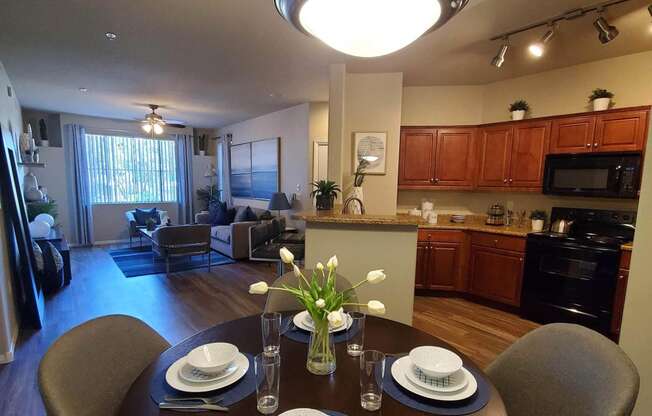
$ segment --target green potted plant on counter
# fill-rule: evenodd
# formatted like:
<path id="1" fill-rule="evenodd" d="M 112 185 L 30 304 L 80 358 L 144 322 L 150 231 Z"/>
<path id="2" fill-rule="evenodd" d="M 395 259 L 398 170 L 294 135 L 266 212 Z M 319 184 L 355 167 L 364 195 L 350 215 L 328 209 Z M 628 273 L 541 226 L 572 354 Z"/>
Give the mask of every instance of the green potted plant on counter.
<path id="1" fill-rule="evenodd" d="M 611 103 L 611 99 L 615 96 L 613 93 L 605 89 L 597 88 L 592 93 L 589 97 L 589 102 L 591 102 L 593 106 L 593 111 L 602 111 L 606 110 L 610 107 Z"/>
<path id="2" fill-rule="evenodd" d="M 516 101 L 509 106 L 509 111 L 511 112 L 513 120 L 522 120 L 530 109 L 529 104 L 525 100 L 521 99 Z"/>
<path id="3" fill-rule="evenodd" d="M 311 193 L 311 197 L 315 197 L 316 201 L 316 206 L 317 210 L 332 210 L 334 203 L 334 201 L 337 197 L 337 192 L 341 192 L 341 190 L 337 184 L 333 181 L 325 180 L 321 180 L 310 183 L 314 188 Z"/>
<path id="4" fill-rule="evenodd" d="M 532 232 L 539 232 L 543 231 L 544 226 L 547 215 L 546 211 L 540 210 L 533 210 L 530 215 L 530 218 L 532 222 Z"/>

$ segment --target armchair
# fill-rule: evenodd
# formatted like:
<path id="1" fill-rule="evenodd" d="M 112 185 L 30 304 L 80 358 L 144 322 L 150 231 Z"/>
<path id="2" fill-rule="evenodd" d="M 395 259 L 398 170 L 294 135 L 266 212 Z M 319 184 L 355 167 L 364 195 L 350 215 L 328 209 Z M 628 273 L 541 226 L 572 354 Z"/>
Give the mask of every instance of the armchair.
<path id="1" fill-rule="evenodd" d="M 136 216 L 136 210 L 125 211 L 125 216 L 128 224 L 128 228 L 130 248 L 132 245 L 132 241 L 133 237 L 139 237 L 140 245 L 142 245 L 142 236 L 139 232 L 139 228 L 140 229 L 146 228 L 146 224 L 141 224 L 137 221 Z M 167 211 L 157 210 L 158 218 L 158 224 L 162 223 L 164 219 L 168 218 Z"/>
<path id="2" fill-rule="evenodd" d="M 174 257 L 201 255 L 208 254 L 208 270 L 210 273 L 211 264 L 210 225 L 191 225 L 169 226 L 161 227 L 152 233 L 152 252 L 166 260 L 166 274 L 169 274 L 169 258 Z"/>

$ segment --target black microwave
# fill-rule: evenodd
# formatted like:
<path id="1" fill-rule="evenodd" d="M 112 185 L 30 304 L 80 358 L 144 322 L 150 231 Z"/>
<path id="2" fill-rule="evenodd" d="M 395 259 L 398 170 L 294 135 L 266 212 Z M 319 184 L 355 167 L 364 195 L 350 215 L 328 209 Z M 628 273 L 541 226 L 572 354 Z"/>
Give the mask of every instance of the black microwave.
<path id="1" fill-rule="evenodd" d="M 640 153 L 587 153 L 585 154 L 565 154 L 547 155 L 545 164 L 543 190 L 543 194 L 619 198 L 637 198 L 641 174 L 642 158 Z"/>

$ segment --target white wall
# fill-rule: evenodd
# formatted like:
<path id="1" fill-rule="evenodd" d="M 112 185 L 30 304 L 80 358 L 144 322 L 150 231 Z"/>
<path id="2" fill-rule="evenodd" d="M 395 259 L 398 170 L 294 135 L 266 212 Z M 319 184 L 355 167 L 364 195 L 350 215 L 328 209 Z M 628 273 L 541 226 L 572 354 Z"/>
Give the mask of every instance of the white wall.
<path id="1" fill-rule="evenodd" d="M 18 334 L 18 319 L 15 306 L 11 272 L 9 262 L 4 220 L 0 224 L 0 363 L 11 361 L 16 338 Z M 1 144 L 16 151 L 14 144 L 22 131 L 22 121 L 19 102 L 10 80 L 1 62 L 0 63 L 0 127 L 3 133 L 3 138 L 9 139 L 9 143 Z M 3 219 L 7 213 L 0 206 L 0 215 Z M 12 96 L 8 96 L 8 88 L 11 88 Z M 22 169 L 19 168 L 19 177 L 23 174 Z"/>
<path id="2" fill-rule="evenodd" d="M 205 156 L 195 155 L 193 158 L 193 164 L 192 168 L 193 174 L 193 204 L 194 212 L 196 213 L 204 209 L 198 200 L 196 191 L 209 185 L 210 185 L 211 179 L 204 176 L 206 172 L 211 168 L 211 163 L 214 168 L 217 166 L 216 162 L 217 162 L 216 156 Z M 216 178 L 213 178 L 213 184 L 216 184 Z"/>
<path id="3" fill-rule="evenodd" d="M 292 202 L 292 211 L 282 213 L 289 218 L 292 212 L 308 209 L 311 205 L 309 196 L 310 190 L 308 186 L 310 176 L 308 156 L 312 154 L 312 148 L 309 153 L 310 121 L 310 103 L 306 103 L 268 114 L 222 128 L 219 131 L 221 135 L 232 133 L 232 145 L 256 140 L 280 137 L 280 191 L 285 193 L 290 201 L 293 194 L 297 194 L 297 199 Z M 234 198 L 234 205 L 247 205 L 267 209 L 268 201 L 238 198 Z M 293 223 L 292 219 L 287 222 Z"/>

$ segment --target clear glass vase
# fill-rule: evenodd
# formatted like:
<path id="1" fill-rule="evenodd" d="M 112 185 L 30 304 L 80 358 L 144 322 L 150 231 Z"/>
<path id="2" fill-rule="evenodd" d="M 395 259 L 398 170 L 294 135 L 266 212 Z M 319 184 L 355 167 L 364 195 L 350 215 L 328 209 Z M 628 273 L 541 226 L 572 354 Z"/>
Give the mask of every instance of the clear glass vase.
<path id="1" fill-rule="evenodd" d="M 327 318 L 319 321 L 314 320 L 315 329 L 311 333 L 308 351 L 306 367 L 310 373 L 317 375 L 327 375 L 335 372 L 336 366 L 335 345 L 334 338 L 329 332 L 329 324 Z"/>

